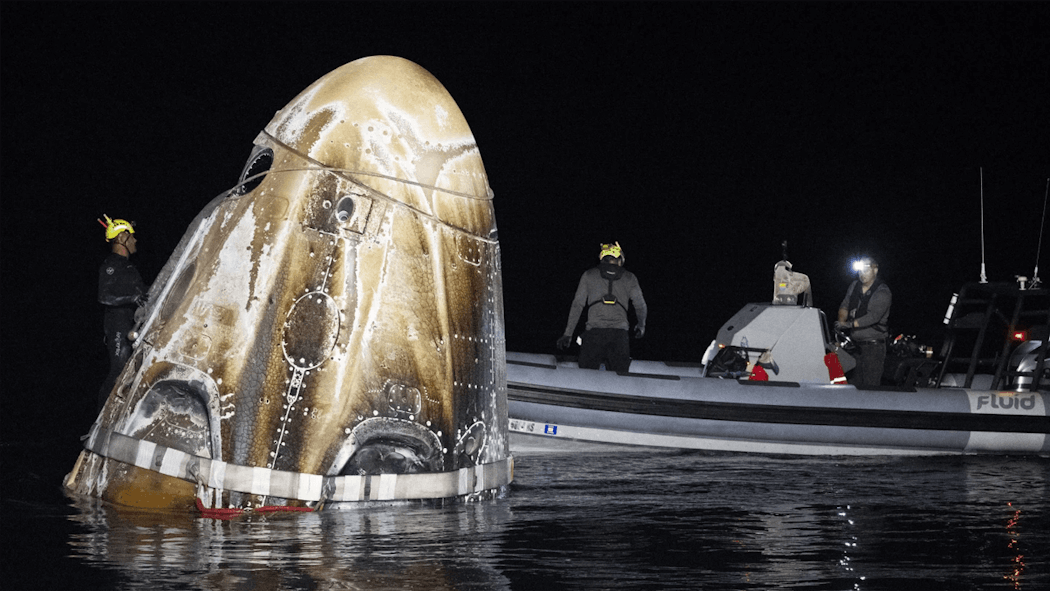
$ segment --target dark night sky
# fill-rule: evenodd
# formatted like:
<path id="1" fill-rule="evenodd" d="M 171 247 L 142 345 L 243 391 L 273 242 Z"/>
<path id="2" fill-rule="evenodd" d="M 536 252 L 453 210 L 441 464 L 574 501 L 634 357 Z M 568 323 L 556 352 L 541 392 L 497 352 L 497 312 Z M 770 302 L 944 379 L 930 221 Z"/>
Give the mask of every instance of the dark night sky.
<path id="1" fill-rule="evenodd" d="M 2 3 L 2 238 L 4 423 L 16 420 L 14 397 L 47 396 L 90 425 L 96 390 L 105 373 L 100 307 L 95 301 L 97 266 L 107 251 L 96 218 L 104 213 L 137 221 L 140 233 L 139 267 L 152 280 L 201 206 L 235 182 L 258 131 L 305 86 L 344 63 L 367 55 L 392 54 L 411 59 L 432 72 L 453 95 L 474 131 L 494 192 L 503 259 L 509 349 L 552 353 L 580 273 L 596 262 L 598 242 L 619 240 L 651 307 L 648 335 L 635 346 L 635 357 L 697 360 L 723 321 L 743 304 L 771 296 L 772 269 L 787 239 L 791 262 L 813 280 L 817 305 L 832 313 L 848 283 L 847 262 L 857 253 L 875 254 L 895 294 L 891 329 L 933 339 L 951 292 L 980 274 L 980 168 L 984 171 L 986 257 L 992 281 L 1033 274 L 1050 162 L 1050 5 L 1043 3 L 527 3 L 223 3 Z"/>

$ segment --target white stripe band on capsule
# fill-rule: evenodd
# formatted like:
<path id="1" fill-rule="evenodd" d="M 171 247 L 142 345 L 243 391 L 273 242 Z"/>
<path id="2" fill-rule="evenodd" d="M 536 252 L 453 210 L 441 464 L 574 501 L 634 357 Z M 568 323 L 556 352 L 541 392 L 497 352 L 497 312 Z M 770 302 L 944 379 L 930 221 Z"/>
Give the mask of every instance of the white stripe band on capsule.
<path id="1" fill-rule="evenodd" d="M 195 455 L 105 429 L 100 429 L 95 425 L 85 443 L 85 448 L 98 455 L 215 489 L 312 502 L 320 501 L 326 489 L 331 491 L 329 500 L 337 502 L 450 498 L 462 496 L 508 485 L 513 479 L 513 457 L 450 472 L 399 474 L 328 476 L 238 465 Z"/>

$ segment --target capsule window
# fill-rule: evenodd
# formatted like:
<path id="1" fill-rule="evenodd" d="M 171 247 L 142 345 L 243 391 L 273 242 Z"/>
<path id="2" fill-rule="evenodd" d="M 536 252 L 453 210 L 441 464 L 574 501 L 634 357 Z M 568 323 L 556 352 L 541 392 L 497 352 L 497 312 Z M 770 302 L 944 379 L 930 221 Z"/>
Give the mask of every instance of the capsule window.
<path id="1" fill-rule="evenodd" d="M 272 149 L 256 146 L 244 168 L 240 177 L 238 187 L 236 193 L 242 195 L 249 193 L 259 186 L 265 178 L 265 174 L 272 166 L 274 158 Z"/>
<path id="2" fill-rule="evenodd" d="M 349 222 L 353 216 L 354 206 L 354 202 L 352 198 L 348 196 L 343 196 L 338 202 L 334 214 L 337 221 L 341 224 L 345 224 Z"/>

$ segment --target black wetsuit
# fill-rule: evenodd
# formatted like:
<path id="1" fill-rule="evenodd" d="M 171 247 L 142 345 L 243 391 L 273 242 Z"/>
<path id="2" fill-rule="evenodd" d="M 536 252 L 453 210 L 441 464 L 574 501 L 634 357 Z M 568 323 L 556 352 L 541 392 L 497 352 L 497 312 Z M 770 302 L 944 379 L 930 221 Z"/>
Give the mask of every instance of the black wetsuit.
<path id="1" fill-rule="evenodd" d="M 135 324 L 134 318 L 136 309 L 144 301 L 148 290 L 136 268 L 130 262 L 128 258 L 112 252 L 103 262 L 99 269 L 98 301 L 105 305 L 103 324 L 105 336 L 105 343 L 110 362 L 109 373 L 99 393 L 99 409 L 103 406 L 127 360 L 131 353 L 131 343 L 126 336 Z"/>

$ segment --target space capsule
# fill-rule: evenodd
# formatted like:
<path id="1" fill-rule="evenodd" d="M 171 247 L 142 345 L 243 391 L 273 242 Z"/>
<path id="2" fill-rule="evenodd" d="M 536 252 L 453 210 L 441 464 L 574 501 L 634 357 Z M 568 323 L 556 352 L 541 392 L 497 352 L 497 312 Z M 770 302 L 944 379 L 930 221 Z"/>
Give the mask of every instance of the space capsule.
<path id="1" fill-rule="evenodd" d="M 307 510 L 369 501 L 476 498 L 504 491 L 513 477 L 513 458 L 509 455 L 501 267 L 492 193 L 475 139 L 462 113 L 443 85 L 422 67 L 399 57 L 373 56 L 350 62 L 316 81 L 276 114 L 256 139 L 237 186 L 211 201 L 191 224 L 152 287 L 134 336 L 134 351 L 85 441 L 85 447 L 64 483 L 69 492 L 136 507 L 173 510 L 234 511 L 269 509 Z"/>

